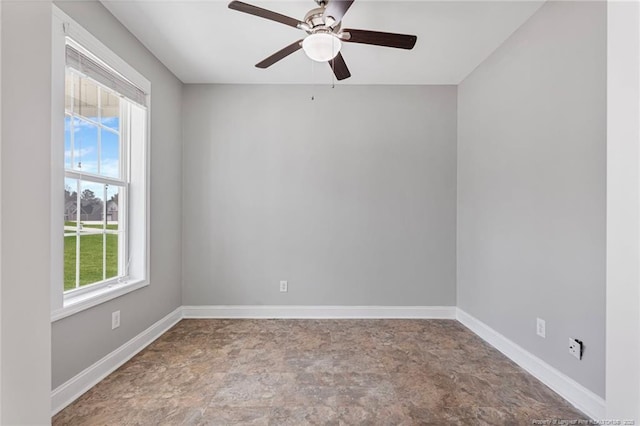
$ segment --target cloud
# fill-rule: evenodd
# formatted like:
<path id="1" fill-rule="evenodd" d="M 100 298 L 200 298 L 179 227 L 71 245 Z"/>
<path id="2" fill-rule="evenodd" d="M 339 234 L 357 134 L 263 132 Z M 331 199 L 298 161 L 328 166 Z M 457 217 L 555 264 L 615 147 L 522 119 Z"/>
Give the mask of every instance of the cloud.
<path id="1" fill-rule="evenodd" d="M 83 119 L 75 118 L 73 123 L 74 133 L 80 132 L 86 129 L 97 130 L 99 126 L 90 122 L 82 120 Z M 112 131 L 118 131 L 119 125 L 119 117 L 103 117 L 101 120 L 103 125 Z M 71 127 L 71 122 L 72 118 L 68 116 L 65 119 L 65 132 L 69 132 Z M 97 123 L 99 122 L 98 117 L 86 117 Z"/>
<path id="2" fill-rule="evenodd" d="M 78 119 L 74 119 L 73 128 L 75 134 L 85 129 L 97 129 L 97 126 L 89 122 Z M 67 116 L 65 120 L 65 132 L 69 132 L 71 127 L 71 123 L 72 119 Z"/>
<path id="3" fill-rule="evenodd" d="M 102 124 L 108 126 L 112 128 L 116 125 L 118 124 L 119 117 L 118 117 L 112 116 L 114 117 L 103 117 L 102 120 Z"/>
<path id="4" fill-rule="evenodd" d="M 107 177 L 115 178 L 119 178 L 119 163 L 117 159 L 106 159 L 101 162 L 100 169 L 100 175 Z M 87 173 L 97 173 L 98 167 L 98 162 L 94 159 L 87 161 L 85 161 L 80 158 L 82 169 L 77 169 L 77 161 L 74 165 L 74 170 L 81 172 L 83 171 Z M 75 159 L 79 159 L 76 156 Z"/>
<path id="5" fill-rule="evenodd" d="M 91 147 L 87 148 L 77 149 L 73 150 L 73 155 L 74 159 L 81 159 L 81 158 L 86 156 L 94 151 L 94 147 Z M 65 150 L 65 158 L 71 158 L 71 150 Z"/>
<path id="6" fill-rule="evenodd" d="M 101 162 L 101 174 L 110 177 L 119 177 L 119 161 L 114 159 L 108 159 Z"/>

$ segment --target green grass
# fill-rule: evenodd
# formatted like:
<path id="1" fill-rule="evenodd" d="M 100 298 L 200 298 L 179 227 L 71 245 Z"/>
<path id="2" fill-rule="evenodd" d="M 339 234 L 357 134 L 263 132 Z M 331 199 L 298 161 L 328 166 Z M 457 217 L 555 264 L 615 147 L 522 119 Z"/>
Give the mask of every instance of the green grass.
<path id="1" fill-rule="evenodd" d="M 80 235 L 80 286 L 102 281 L 103 277 L 103 234 Z M 76 255 L 76 236 L 64 237 L 65 254 L 64 261 L 64 289 L 67 290 L 75 288 Z M 118 272 L 118 235 L 114 234 L 106 234 L 106 277 L 111 278 L 117 276 Z M 74 225 L 67 226 L 75 226 L 75 222 L 70 222 Z"/>
<path id="2" fill-rule="evenodd" d="M 81 222 L 81 224 L 83 228 L 87 228 L 102 229 L 104 225 L 100 224 L 85 224 Z M 118 224 L 107 224 L 106 229 L 111 230 L 118 230 Z M 65 221 L 65 226 L 69 226 L 76 227 L 76 222 L 74 221 Z"/>

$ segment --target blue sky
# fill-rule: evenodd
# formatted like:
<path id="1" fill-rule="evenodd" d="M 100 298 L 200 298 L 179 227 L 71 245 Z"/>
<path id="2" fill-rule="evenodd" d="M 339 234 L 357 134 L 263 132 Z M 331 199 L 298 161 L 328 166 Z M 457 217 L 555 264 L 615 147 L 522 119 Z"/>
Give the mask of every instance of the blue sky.
<path id="1" fill-rule="evenodd" d="M 71 163 L 71 117 L 65 116 L 65 167 L 92 173 L 98 173 L 98 131 L 101 135 L 100 174 L 109 177 L 118 177 L 119 163 L 119 138 L 118 134 L 107 129 L 99 127 L 89 122 L 76 118 L 74 122 L 74 153 L 73 166 Z M 102 124 L 107 127 L 117 131 L 119 128 L 119 117 L 108 117 L 102 119 Z M 98 121 L 96 117 L 90 117 L 91 120 Z M 80 162 L 81 168 L 78 167 Z"/>
<path id="2" fill-rule="evenodd" d="M 98 173 L 98 132 L 101 132 L 100 174 L 104 176 L 117 178 L 119 171 L 119 134 L 95 125 L 89 122 L 76 118 L 74 124 L 74 151 L 73 166 L 71 162 L 71 117 L 65 115 L 65 168 L 69 168 L 90 173 Z M 80 188 L 80 192 L 89 189 L 94 192 L 96 197 L 104 200 L 104 184 L 83 181 Z M 119 117 L 109 117 L 102 119 L 102 124 L 110 129 L 119 130 Z M 65 186 L 73 192 L 77 190 L 78 180 L 65 178 Z M 106 200 L 108 200 L 120 190 L 117 186 L 108 186 Z M 97 117 L 90 117 L 91 120 L 98 122 Z M 78 168 L 79 161 L 82 167 Z"/>

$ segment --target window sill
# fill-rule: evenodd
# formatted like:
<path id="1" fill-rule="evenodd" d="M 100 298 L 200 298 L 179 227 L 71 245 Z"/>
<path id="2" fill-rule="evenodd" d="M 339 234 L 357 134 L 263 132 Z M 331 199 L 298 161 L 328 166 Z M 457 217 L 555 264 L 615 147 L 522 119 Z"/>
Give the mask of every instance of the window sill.
<path id="1" fill-rule="evenodd" d="M 148 285 L 148 280 L 139 280 L 121 284 L 115 284 L 107 286 L 91 291 L 65 298 L 63 308 L 53 311 L 51 317 L 51 322 L 54 322 L 103 303 L 144 287 Z"/>

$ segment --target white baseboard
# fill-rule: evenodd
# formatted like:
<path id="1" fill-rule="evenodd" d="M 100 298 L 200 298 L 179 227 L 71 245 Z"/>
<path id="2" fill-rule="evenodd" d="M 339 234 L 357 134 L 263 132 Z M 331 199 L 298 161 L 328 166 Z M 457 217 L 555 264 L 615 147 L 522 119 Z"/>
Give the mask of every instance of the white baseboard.
<path id="1" fill-rule="evenodd" d="M 605 418 L 605 400 L 600 397 L 548 364 L 505 337 L 479 320 L 458 308 L 457 313 L 457 319 L 461 323 L 535 377 L 594 420 L 600 420 Z"/>
<path id="2" fill-rule="evenodd" d="M 460 309 L 453 306 L 252 306 L 182 306 L 158 321 L 146 330 L 80 373 L 52 391 L 52 415 L 56 414 L 159 337 L 183 318 L 239 318 L 274 319 L 278 318 L 323 319 L 456 319 L 524 369 L 541 381 L 591 418 L 597 420 L 605 418 L 605 401 L 600 397 L 516 344 L 477 319 Z"/>
<path id="3" fill-rule="evenodd" d="M 233 306 L 215 305 L 217 306 L 183 306 L 183 318 L 229 318 L 262 319 L 282 319 L 286 318 L 305 319 L 373 319 L 387 318 L 392 319 L 456 319 L 456 307 L 452 306 L 285 306 L 251 306 L 247 305 Z"/>
<path id="4" fill-rule="evenodd" d="M 179 321 L 182 319 L 182 306 L 175 310 L 123 345 L 78 374 L 52 391 L 51 401 L 52 407 L 52 416 L 56 414 L 106 377 L 159 337 Z"/>

